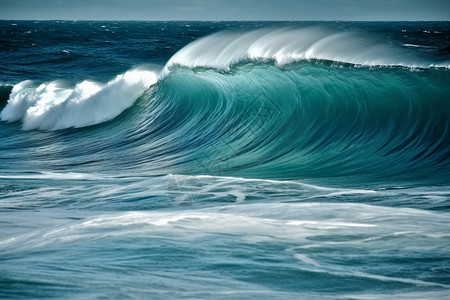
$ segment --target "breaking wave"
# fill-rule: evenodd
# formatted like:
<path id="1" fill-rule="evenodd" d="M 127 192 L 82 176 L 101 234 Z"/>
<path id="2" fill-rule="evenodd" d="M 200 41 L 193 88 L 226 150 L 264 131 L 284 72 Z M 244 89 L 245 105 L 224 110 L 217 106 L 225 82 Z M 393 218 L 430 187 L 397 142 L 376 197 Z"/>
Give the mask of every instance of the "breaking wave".
<path id="1" fill-rule="evenodd" d="M 132 70 L 118 76 L 106 84 L 102 84 L 90 81 L 84 81 L 73 87 L 68 87 L 65 83 L 60 81 L 38 84 L 29 80 L 21 82 L 13 87 L 7 104 L 0 114 L 1 121 L 22 121 L 24 130 L 40 129 L 45 130 L 55 130 L 73 127 L 82 127 L 96 124 L 111 120 L 133 104 L 150 86 L 156 82 L 156 74 L 150 71 L 136 70 Z"/>

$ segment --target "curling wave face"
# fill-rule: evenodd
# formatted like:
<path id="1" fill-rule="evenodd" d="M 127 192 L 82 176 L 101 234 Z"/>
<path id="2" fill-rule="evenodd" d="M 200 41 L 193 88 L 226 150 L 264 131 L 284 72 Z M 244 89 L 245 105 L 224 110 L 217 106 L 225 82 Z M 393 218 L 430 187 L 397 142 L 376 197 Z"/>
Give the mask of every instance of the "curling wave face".
<path id="1" fill-rule="evenodd" d="M 223 74 L 212 70 L 173 69 L 171 74 L 162 82 L 154 96 L 156 102 L 171 109 L 159 109 L 165 112 L 161 128 L 168 128 L 175 124 L 181 140 L 202 153 L 195 156 L 201 172 L 232 174 L 233 170 L 250 177 L 265 174 L 278 177 L 314 177 L 326 174 L 337 175 L 392 174 L 402 174 L 407 171 L 429 174 L 441 170 L 448 162 L 449 123 L 447 113 L 450 108 L 445 96 L 449 91 L 447 84 L 450 79 L 447 70 L 432 70 L 412 71 L 400 68 L 335 67 L 317 61 L 297 64 L 285 71 L 271 65 L 250 63 L 233 67 L 230 73 Z"/>

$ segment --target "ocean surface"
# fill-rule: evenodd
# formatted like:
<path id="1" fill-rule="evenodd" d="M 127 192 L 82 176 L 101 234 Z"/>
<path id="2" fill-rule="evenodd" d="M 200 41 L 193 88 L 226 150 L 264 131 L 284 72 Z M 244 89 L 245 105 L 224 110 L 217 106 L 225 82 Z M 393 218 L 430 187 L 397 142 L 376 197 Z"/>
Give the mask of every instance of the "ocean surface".
<path id="1" fill-rule="evenodd" d="M 450 22 L 140 22 L 0 21 L 0 299 L 450 299 Z"/>

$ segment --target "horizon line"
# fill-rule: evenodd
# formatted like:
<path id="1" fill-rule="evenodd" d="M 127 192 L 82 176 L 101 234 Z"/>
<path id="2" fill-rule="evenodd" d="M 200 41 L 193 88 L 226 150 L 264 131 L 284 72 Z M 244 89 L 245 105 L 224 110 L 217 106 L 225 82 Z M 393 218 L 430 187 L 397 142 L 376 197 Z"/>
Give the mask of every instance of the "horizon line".
<path id="1" fill-rule="evenodd" d="M 144 19 L 0 19 L 0 21 L 66 21 L 81 22 L 85 21 L 89 22 L 94 21 L 117 22 L 182 22 L 450 22 L 450 20 L 410 20 L 406 19 L 400 20 L 346 20 L 342 19 L 322 20 L 317 19 L 303 20 L 280 20 L 276 19 L 272 20 L 271 19 L 239 20 L 211 20 L 177 19 L 169 19 L 165 20 L 161 19 L 154 20 Z"/>

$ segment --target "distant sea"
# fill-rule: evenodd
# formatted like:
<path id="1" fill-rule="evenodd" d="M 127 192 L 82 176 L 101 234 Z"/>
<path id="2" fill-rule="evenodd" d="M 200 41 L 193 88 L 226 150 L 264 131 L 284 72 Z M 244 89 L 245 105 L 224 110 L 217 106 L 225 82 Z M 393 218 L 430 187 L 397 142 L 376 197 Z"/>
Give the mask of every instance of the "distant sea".
<path id="1" fill-rule="evenodd" d="M 140 22 L 0 21 L 0 299 L 448 299 L 450 292 L 450 22 Z"/>

